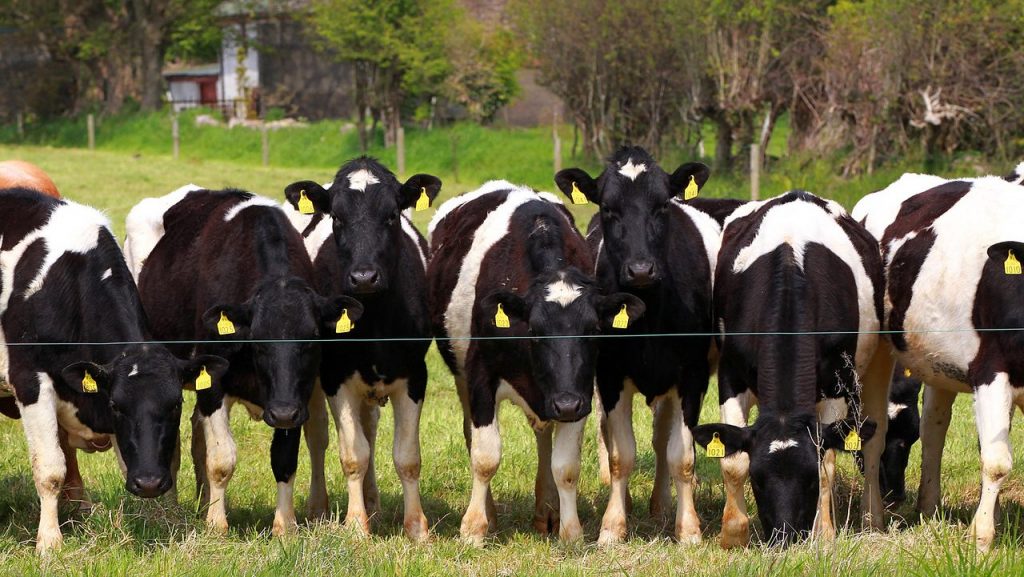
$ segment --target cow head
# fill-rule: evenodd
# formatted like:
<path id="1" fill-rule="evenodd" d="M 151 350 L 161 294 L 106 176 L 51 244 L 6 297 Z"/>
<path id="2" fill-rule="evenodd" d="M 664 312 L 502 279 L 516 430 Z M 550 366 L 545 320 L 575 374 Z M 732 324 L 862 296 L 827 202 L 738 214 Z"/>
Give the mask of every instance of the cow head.
<path id="1" fill-rule="evenodd" d="M 328 190 L 311 181 L 296 182 L 285 189 L 287 200 L 299 211 L 303 196 L 310 201 L 315 212 L 330 215 L 333 221 L 333 232 L 340 262 L 344 293 L 361 295 L 379 293 L 388 290 L 390 280 L 396 276 L 402 235 L 402 211 L 415 205 L 423 194 L 432 202 L 441 188 L 441 181 L 434 176 L 423 174 L 414 175 L 403 184 L 384 166 L 372 158 L 360 157 L 342 166 Z"/>
<path id="2" fill-rule="evenodd" d="M 141 497 L 156 497 L 166 492 L 173 483 L 170 467 L 177 444 L 182 404 L 182 384 L 193 380 L 204 368 L 215 382 L 227 371 L 228 363 L 220 357 L 205 354 L 186 361 L 178 360 L 164 347 L 155 344 L 129 347 L 106 366 L 83 361 L 71 364 L 61 372 L 66 384 L 86 398 L 93 397 L 109 401 L 109 415 L 117 441 L 117 449 L 125 466 L 127 491 Z"/>
<path id="3" fill-rule="evenodd" d="M 623 147 L 609 159 L 605 169 L 596 180 L 583 170 L 575 168 L 560 171 L 555 177 L 556 184 L 571 200 L 575 190 L 600 207 L 600 222 L 604 232 L 603 250 L 621 286 L 629 288 L 645 288 L 657 285 L 663 277 L 666 266 L 664 259 L 667 234 L 669 226 L 669 208 L 673 199 L 682 199 L 688 186 L 703 187 L 710 175 L 708 167 L 700 163 L 685 163 L 670 175 L 664 172 L 646 151 L 638 147 Z"/>
<path id="4" fill-rule="evenodd" d="M 532 379 L 539 393 L 531 402 L 531 408 L 541 419 L 565 422 L 577 421 L 588 415 L 591 409 L 595 368 L 598 346 L 596 338 L 579 338 L 620 329 L 612 329 L 615 316 L 624 314 L 630 324 L 642 315 L 645 309 L 643 302 L 633 295 L 622 293 L 605 296 L 599 293 L 594 282 L 578 270 L 571 268 L 566 270 L 548 272 L 537 277 L 525 294 L 502 290 L 496 291 L 481 300 L 481 318 L 485 325 L 477 334 L 531 336 L 527 342 Z M 499 305 L 509 321 L 509 329 L 495 327 L 495 316 Z"/>
<path id="5" fill-rule="evenodd" d="M 905 498 L 905 474 L 912 446 L 919 439 L 920 417 L 918 402 L 922 382 L 908 374 L 901 365 L 897 363 L 891 384 L 888 417 L 888 424 L 885 447 L 881 457 L 880 478 L 881 493 L 889 505 L 900 504 Z"/>
<path id="6" fill-rule="evenodd" d="M 352 323 L 360 318 L 363 308 L 359 302 L 347 296 L 324 298 L 313 291 L 303 279 L 282 277 L 263 281 L 245 303 L 225 303 L 213 306 L 204 313 L 203 321 L 206 331 L 215 338 L 234 339 L 252 339 L 256 341 L 248 344 L 252 351 L 253 369 L 263 402 L 263 420 L 274 428 L 290 429 L 302 425 L 308 418 L 307 406 L 319 371 L 321 350 L 318 340 L 323 336 L 333 337 L 339 320 L 344 313 Z M 223 315 L 234 327 L 235 333 L 221 336 L 218 327 Z"/>
<path id="7" fill-rule="evenodd" d="M 877 426 L 869 419 L 858 425 L 852 418 L 825 425 L 820 424 L 814 415 L 791 416 L 778 416 L 762 413 L 754 425 L 744 428 L 723 424 L 709 424 L 696 427 L 693 432 L 695 441 L 705 447 L 717 436 L 724 445 L 726 456 L 739 452 L 747 452 L 750 464 L 749 475 L 763 530 L 771 542 L 789 543 L 808 534 L 812 528 L 817 510 L 819 495 L 819 466 L 825 449 L 844 450 L 846 437 L 855 426 L 863 442 L 870 440 Z"/>

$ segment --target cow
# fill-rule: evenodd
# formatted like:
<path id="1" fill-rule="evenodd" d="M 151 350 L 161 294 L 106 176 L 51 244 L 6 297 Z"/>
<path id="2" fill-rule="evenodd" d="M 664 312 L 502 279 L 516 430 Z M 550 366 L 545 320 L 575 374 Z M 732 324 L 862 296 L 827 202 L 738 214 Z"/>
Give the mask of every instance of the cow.
<path id="1" fill-rule="evenodd" d="M 534 526 L 544 534 L 557 528 L 561 540 L 571 541 L 583 537 L 576 506 L 583 429 L 591 408 L 598 341 L 590 336 L 612 331 L 617 317 L 624 328 L 644 313 L 644 303 L 626 292 L 603 296 L 593 277 L 591 252 L 568 212 L 554 197 L 503 181 L 491 181 L 476 191 L 451 199 L 441 206 L 429 226 L 433 255 L 428 268 L 430 315 L 441 354 L 454 376 L 462 405 L 473 478 L 472 495 L 461 525 L 461 536 L 479 546 L 496 523 L 490 485 L 501 460 L 501 440 L 497 417 L 500 404 L 508 399 L 523 411 L 536 433 L 539 458 Z"/>
<path id="2" fill-rule="evenodd" d="M 343 314 L 354 323 L 363 310 L 358 301 L 344 296 L 323 297 L 314 290 L 313 268 L 302 241 L 278 203 L 242 190 L 191 190 L 181 194 L 181 188 L 166 197 L 141 201 L 130 214 L 128 243 L 138 249 L 154 240 L 150 252 L 135 252 L 142 265 L 138 273 L 142 303 L 157 338 L 175 341 L 209 341 L 213 343 L 173 345 L 172 351 L 182 357 L 194 352 L 214 352 L 230 361 L 230 368 L 216 387 L 194 384 L 197 402 L 193 418 L 193 461 L 208 525 L 218 532 L 227 532 L 225 493 L 236 463 L 236 449 L 229 423 L 229 412 L 237 402 L 274 429 L 269 458 L 279 494 L 272 533 L 282 536 L 296 525 L 292 493 L 302 426 L 308 422 L 307 437 L 313 468 L 309 503 L 312 517 L 327 512 L 327 500 L 322 447 L 326 445 L 326 407 L 311 401 L 321 365 L 321 337 L 332 337 Z M 157 232 L 145 227 L 159 223 Z M 252 338 L 250 343 L 233 342 Z"/>
<path id="3" fill-rule="evenodd" d="M 395 426 L 393 459 L 404 490 L 404 530 L 415 542 L 429 537 L 428 528 L 419 497 L 420 466 L 419 423 L 427 380 L 425 355 L 432 339 L 428 315 L 425 274 L 428 252 L 426 241 L 402 212 L 409 208 L 426 209 L 441 189 L 441 181 L 432 175 L 418 174 L 401 183 L 385 166 L 370 157 L 359 157 L 343 164 L 329 187 L 310 181 L 299 181 L 286 187 L 287 210 L 294 226 L 301 231 L 313 262 L 319 290 L 356 296 L 364 306 L 363 319 L 349 333 L 351 341 L 325 343 L 320 380 L 338 431 L 341 460 L 348 482 L 349 497 L 346 523 L 362 533 L 370 532 L 370 514 L 380 509 L 373 459 L 380 408 L 390 399 L 393 405 Z"/>
<path id="4" fill-rule="evenodd" d="M 887 504 L 891 507 L 903 502 L 905 498 L 905 474 L 911 449 L 919 438 L 920 420 L 919 400 L 922 386 L 921 380 L 914 377 L 911 371 L 896 362 L 890 387 L 888 410 L 888 426 L 886 436 L 885 448 L 881 456 L 880 481 L 880 490 Z"/>
<path id="5" fill-rule="evenodd" d="M 750 202 L 746 200 L 726 198 L 711 198 L 700 196 L 683 202 L 690 206 L 708 214 L 717 222 L 720 227 L 724 225 L 725 220 L 738 209 Z"/>
<path id="6" fill-rule="evenodd" d="M 138 293 L 106 217 L 94 209 L 27 189 L 0 190 L 0 346 L 0 378 L 14 393 L 23 424 L 41 509 L 36 544 L 37 553 L 44 554 L 60 547 L 62 539 L 58 521 L 57 500 L 66 480 L 67 463 L 73 463 L 77 448 L 89 451 L 115 447 L 129 493 L 148 498 L 159 496 L 172 488 L 182 399 L 181 387 L 205 370 L 215 384 L 228 368 L 225 359 L 208 354 L 182 361 L 175 358 L 166 347 L 152 343 Z"/>
<path id="7" fill-rule="evenodd" d="M 691 428 L 696 425 L 711 370 L 712 274 L 717 256 L 720 228 L 710 216 L 681 202 L 688 192 L 696 193 L 709 178 L 709 169 L 701 163 L 684 163 L 669 176 L 642 147 L 622 147 L 609 158 L 606 167 L 596 180 L 578 167 L 561 171 L 554 177 L 558 188 L 574 202 L 593 202 L 601 208 L 589 228 L 588 241 L 595 256 L 596 279 L 604 294 L 627 292 L 641 298 L 648 312 L 625 331 L 632 337 L 601 341 L 596 376 L 611 478 L 611 494 L 602 522 L 599 543 L 605 545 L 620 541 L 626 535 L 626 517 L 629 504 L 628 482 L 635 463 L 635 441 L 632 425 L 632 397 L 639 392 L 655 412 L 656 485 L 651 498 L 651 512 L 657 514 L 671 507 L 670 477 L 678 494 L 674 534 L 680 542 L 695 543 L 701 538 L 700 523 L 694 507 L 694 453 Z M 666 334 L 694 333 L 698 336 L 662 336 Z"/>
<path id="8" fill-rule="evenodd" d="M 34 164 L 19 160 L 0 161 L 0 189 L 23 188 L 37 191 L 43 194 L 59 199 L 61 196 L 54 182 L 44 171 Z"/>
<path id="9" fill-rule="evenodd" d="M 879 429 L 884 439 L 886 396 L 882 392 L 881 421 L 862 414 L 860 388 L 887 391 L 889 374 L 873 383 L 863 382 L 877 350 L 882 307 L 882 269 L 876 242 L 841 206 L 804 191 L 792 191 L 770 200 L 750 204 L 727 219 L 715 275 L 715 315 L 720 333 L 718 379 L 722 423 L 701 425 L 693 431 L 698 444 L 719 447 L 726 492 L 721 544 L 726 547 L 746 545 L 749 533 L 743 486 L 749 474 L 761 524 L 769 542 L 790 543 L 811 533 L 822 539 L 834 538 L 831 505 L 836 450 L 856 450 Z M 878 483 L 879 442 L 873 452 L 866 451 L 867 482 Z M 748 410 L 757 403 L 759 415 L 754 425 L 747 426 Z"/>
<path id="10" fill-rule="evenodd" d="M 1013 463 L 1008 441 L 1012 407 L 1024 404 L 1024 372 L 1016 351 L 1021 347 L 1019 301 L 1024 294 L 1017 255 L 1024 253 L 1024 238 L 1016 218 L 1024 207 L 1020 186 L 997 176 L 939 182 L 929 189 L 907 192 L 898 185 L 905 184 L 905 176 L 885 190 L 865 197 L 853 210 L 879 240 L 886 272 L 886 326 L 899 361 L 926 384 L 921 421 L 922 469 L 918 508 L 926 516 L 935 512 L 939 504 L 941 456 L 956 393 L 972 393 L 981 449 L 982 496 L 971 525 L 977 548 L 988 551 L 995 536 L 994 514 L 999 490 Z"/>

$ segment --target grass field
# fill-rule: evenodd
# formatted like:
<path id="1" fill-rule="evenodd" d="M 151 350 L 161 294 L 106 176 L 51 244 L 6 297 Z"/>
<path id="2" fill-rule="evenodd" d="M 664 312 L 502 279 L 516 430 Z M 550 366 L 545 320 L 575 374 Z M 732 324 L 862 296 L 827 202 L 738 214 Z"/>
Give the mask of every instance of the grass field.
<path id="1" fill-rule="evenodd" d="M 579 503 L 586 539 L 582 544 L 565 545 L 536 535 L 531 529 L 535 453 L 532 433 L 517 410 L 506 405 L 502 414 L 503 462 L 493 484 L 499 515 L 499 530 L 485 549 L 471 548 L 458 540 L 459 522 L 469 497 L 471 478 L 460 428 L 460 410 L 450 375 L 433 348 L 428 359 L 430 378 L 422 425 L 423 469 L 421 490 L 434 538 L 425 545 L 412 545 L 402 536 L 400 484 L 390 462 L 391 411 L 384 409 L 376 457 L 383 512 L 370 539 L 350 535 L 338 520 L 344 517 L 346 492 L 334 438 L 329 449 L 328 483 L 333 519 L 301 526 L 297 535 L 279 539 L 270 536 L 274 503 L 274 484 L 269 465 L 270 428 L 237 410 L 232 421 L 239 450 L 238 468 L 228 490 L 230 533 L 225 538 L 206 532 L 192 491 L 191 460 L 184 449 L 179 502 L 139 500 L 126 493 L 113 454 L 82 455 L 83 476 L 96 509 L 85 517 L 63 509 L 65 545 L 60 554 L 41 562 L 33 552 L 38 506 L 20 422 L 0 418 L 0 552 L 0 575 L 175 575 L 188 576 L 329 574 L 334 575 L 518 575 L 523 574 L 778 575 L 1018 575 L 1024 572 L 1024 484 L 1014 475 L 1004 484 L 1002 519 L 993 553 L 979 556 L 966 532 L 979 494 L 977 443 L 969 397 L 957 400 L 944 462 L 944 520 L 920 520 L 914 513 L 920 453 L 914 450 L 909 471 L 908 502 L 896 511 L 888 533 L 862 533 L 849 528 L 833 543 L 806 543 L 783 551 L 756 544 L 743 551 L 722 551 L 715 540 L 724 498 L 718 466 L 699 451 L 697 505 L 706 539 L 700 546 L 682 547 L 670 541 L 671 521 L 650 519 L 646 511 L 653 473 L 649 412 L 637 405 L 638 465 L 631 484 L 635 502 L 628 543 L 607 549 L 596 548 L 595 541 L 609 490 L 598 483 L 593 418 L 585 441 Z M 0 146 L 0 158 L 21 157 L 47 168 L 66 196 L 107 210 L 120 236 L 126 211 L 141 197 L 159 195 L 190 181 L 211 187 L 238 186 L 276 197 L 287 183 L 303 178 L 329 179 L 333 168 L 264 168 L 239 163 L 190 159 L 179 162 L 148 154 L 138 157 L 122 152 Z M 856 518 L 861 481 L 849 456 L 841 456 L 838 486 L 839 525 Z M 298 513 L 304 512 L 304 487 L 308 482 L 308 459 L 302 454 L 296 486 Z M 868 181 L 844 183 L 847 191 L 871 191 L 879 180 L 899 174 L 891 168 Z M 713 382 L 701 421 L 717 421 L 718 412 Z M 1015 461 L 1024 459 L 1024 431 L 1019 427 L 1012 435 Z M 445 196 L 470 188 L 471 182 L 445 187 Z M 420 226 L 429 218 L 430 211 L 417 215 Z M 183 443 L 189 444 L 190 431 L 182 427 Z M 186 393 L 186 415 L 194 399 Z M 848 207 L 852 198 L 836 194 Z"/>

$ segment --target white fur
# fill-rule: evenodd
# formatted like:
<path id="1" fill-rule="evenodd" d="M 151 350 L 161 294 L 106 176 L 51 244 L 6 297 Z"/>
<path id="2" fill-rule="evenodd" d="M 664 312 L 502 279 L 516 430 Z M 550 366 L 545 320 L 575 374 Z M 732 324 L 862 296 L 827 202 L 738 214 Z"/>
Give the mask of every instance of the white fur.
<path id="1" fill-rule="evenodd" d="M 582 537 L 582 530 L 578 516 L 577 503 L 577 494 L 581 463 L 581 451 L 583 436 L 586 425 L 586 418 L 575 422 L 555 424 L 551 464 L 551 468 L 559 496 L 559 511 L 560 537 L 564 540 L 573 540 Z"/>
<path id="2" fill-rule="evenodd" d="M 712 281 L 713 282 L 720 247 L 722 230 L 716 221 L 708 214 L 696 209 L 689 205 L 678 203 L 675 205 L 680 207 L 695 225 L 700 233 L 709 262 Z"/>
<path id="3" fill-rule="evenodd" d="M 407 216 L 403 215 L 400 218 L 402 229 L 404 234 L 409 237 L 416 248 L 417 253 L 420 257 L 421 262 L 425 271 L 427 265 L 428 259 L 421 246 L 420 242 L 420 238 L 414 226 Z"/>
<path id="4" fill-rule="evenodd" d="M 772 454 L 779 451 L 798 446 L 799 444 L 796 439 L 788 439 L 784 441 L 777 440 L 770 442 L 768 454 Z"/>
<path id="5" fill-rule="evenodd" d="M 257 206 L 274 208 L 275 209 L 279 208 L 278 203 L 266 198 L 254 195 L 252 198 L 236 204 L 229 209 L 225 214 L 224 219 L 225 222 L 229 222 L 235 218 L 240 212 L 248 208 Z"/>
<path id="6" fill-rule="evenodd" d="M 315 260 L 322 247 L 333 231 L 332 218 L 328 215 L 324 215 L 320 221 L 309 235 L 303 239 L 307 252 L 312 260 Z M 280 206 L 293 226 L 301 235 L 306 229 L 312 221 L 314 215 L 307 215 L 300 213 L 293 205 L 286 201 Z"/>
<path id="7" fill-rule="evenodd" d="M 550 192 L 542 191 L 538 191 L 536 194 L 545 200 L 554 204 L 560 205 L 564 205 L 562 199 L 556 195 Z"/>
<path id="8" fill-rule="evenodd" d="M 379 183 L 379 179 L 366 169 L 361 169 L 348 174 L 349 188 L 353 190 L 365 191 L 368 186 Z"/>
<path id="9" fill-rule="evenodd" d="M 725 220 L 723 224 L 723 232 L 732 222 L 736 220 L 752 214 L 762 206 L 767 201 L 752 201 L 744 204 L 735 209 Z"/>
<path id="10" fill-rule="evenodd" d="M 137 364 L 133 364 L 131 370 L 128 375 L 129 377 L 137 375 L 139 373 L 138 366 Z"/>
<path id="11" fill-rule="evenodd" d="M 642 163 L 640 164 L 634 164 L 632 158 L 629 158 L 626 163 L 619 168 L 619 173 L 633 181 L 646 171 L 646 165 Z"/>
<path id="12" fill-rule="evenodd" d="M 27 443 L 34 480 L 40 500 L 40 517 L 37 534 L 37 552 L 44 553 L 51 549 L 59 547 L 62 541 L 58 517 L 58 498 L 66 473 L 66 462 L 58 439 L 58 423 L 56 405 L 57 398 L 52 381 L 46 373 L 39 372 L 37 376 L 39 383 L 39 393 L 37 401 L 28 405 L 17 402 Z"/>
<path id="13" fill-rule="evenodd" d="M 92 208 L 69 202 L 56 207 L 45 224 L 39 229 L 27 235 L 9 252 L 20 256 L 29 245 L 39 239 L 43 239 L 46 247 L 46 255 L 40 268 L 33 281 L 28 284 L 23 296 L 28 298 L 40 290 L 51 268 L 66 253 L 85 254 L 97 246 L 100 230 L 104 229 L 110 230 L 110 223 L 106 216 Z M 6 310 L 7 300 L 0 305 L 0 310 Z M 0 266 L 6 267 L 4 262 L 0 260 Z"/>
<path id="14" fill-rule="evenodd" d="M 144 262 L 164 233 L 163 216 L 170 208 L 182 200 L 188 193 L 199 190 L 204 188 L 190 183 L 171 192 L 161 197 L 144 199 L 138 203 L 131 209 L 126 218 L 126 236 L 124 244 L 124 252 L 127 263 L 134 279 L 138 282 L 138 277 Z"/>
<path id="15" fill-rule="evenodd" d="M 111 277 L 112 275 L 112 269 L 108 268 L 102 273 L 100 281 L 105 280 Z"/>
<path id="16" fill-rule="evenodd" d="M 1024 162 L 1021 162 L 1013 169 L 1013 173 L 1016 174 L 1016 178 L 1010 182 L 1019 185 L 1024 183 Z"/>
<path id="17" fill-rule="evenodd" d="M 869 194 L 863 197 L 854 207 L 850 215 L 857 221 L 862 221 L 870 233 L 877 239 L 881 239 L 885 230 L 895 220 L 903 202 L 913 196 L 947 182 L 947 179 L 932 175 L 909 173 L 905 173 L 899 179 L 880 191 Z"/>
<path id="18" fill-rule="evenodd" d="M 431 243 L 432 235 L 438 224 L 449 214 L 456 209 L 467 203 L 490 193 L 501 190 L 509 190 L 526 189 L 523 187 L 517 186 L 505 180 L 493 180 L 487 182 L 477 189 L 473 191 L 462 194 L 448 200 L 438 207 L 428 226 L 428 239 Z"/>
<path id="19" fill-rule="evenodd" d="M 568 306 L 578 298 L 582 293 L 583 288 L 566 280 L 563 273 L 560 279 L 550 284 L 546 288 L 546 295 L 545 300 L 548 302 L 555 302 L 561 305 L 563 308 Z"/>
<path id="20" fill-rule="evenodd" d="M 903 410 L 907 409 L 907 405 L 903 404 L 889 402 L 888 407 L 888 418 L 891 420 L 896 418 Z"/>
<path id="21" fill-rule="evenodd" d="M 817 403 L 816 408 L 818 418 L 820 423 L 825 425 L 833 423 L 846 418 L 848 415 L 849 407 L 845 398 L 825 398 Z"/>

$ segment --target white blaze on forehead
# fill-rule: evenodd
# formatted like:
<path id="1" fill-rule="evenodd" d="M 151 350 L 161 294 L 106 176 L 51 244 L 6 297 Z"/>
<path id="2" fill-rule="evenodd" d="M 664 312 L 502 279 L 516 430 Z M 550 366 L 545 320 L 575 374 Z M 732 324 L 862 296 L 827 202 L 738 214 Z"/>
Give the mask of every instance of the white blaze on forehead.
<path id="1" fill-rule="evenodd" d="M 138 370 L 138 366 L 137 364 L 133 364 L 131 370 L 128 375 L 129 377 L 137 375 L 139 371 Z"/>
<path id="2" fill-rule="evenodd" d="M 619 173 L 635 181 L 638 176 L 646 171 L 646 165 L 642 163 L 640 164 L 634 164 L 632 158 L 629 158 L 625 164 L 620 167 Z"/>
<path id="3" fill-rule="evenodd" d="M 890 420 L 896 418 L 901 411 L 907 409 L 907 405 L 903 404 L 899 404 L 890 402 L 888 405 L 888 417 Z"/>
<path id="4" fill-rule="evenodd" d="M 112 269 L 108 268 L 102 273 L 101 277 L 101 281 L 110 278 L 112 275 Z"/>
<path id="5" fill-rule="evenodd" d="M 768 453 L 771 454 L 779 451 L 798 446 L 798 441 L 794 439 L 788 439 L 786 440 L 775 440 L 770 443 Z"/>
<path id="6" fill-rule="evenodd" d="M 582 294 L 582 287 L 567 281 L 563 275 L 559 280 L 549 284 L 546 288 L 546 296 L 545 300 L 548 302 L 555 302 L 561 305 L 562 307 L 566 307 L 573 302 Z"/>
<path id="7" fill-rule="evenodd" d="M 368 186 L 374 184 L 379 183 L 379 179 L 368 170 L 364 169 L 361 169 L 348 174 L 349 188 L 354 190 L 365 191 Z"/>

